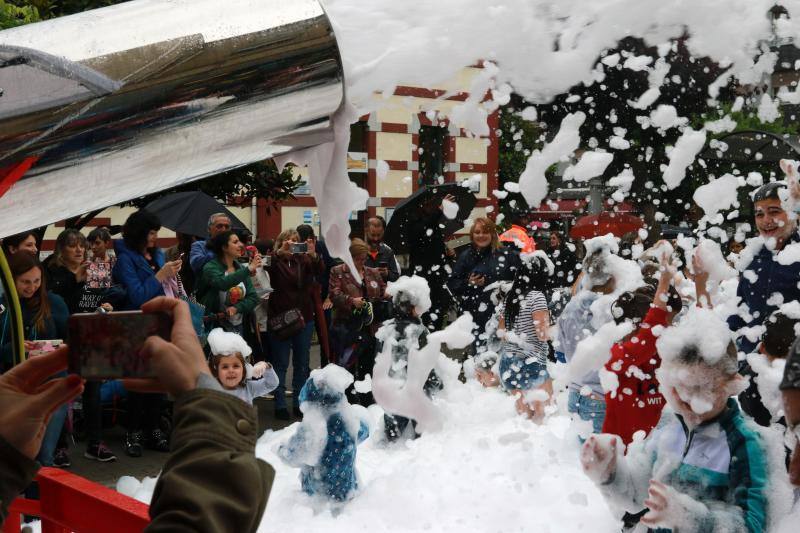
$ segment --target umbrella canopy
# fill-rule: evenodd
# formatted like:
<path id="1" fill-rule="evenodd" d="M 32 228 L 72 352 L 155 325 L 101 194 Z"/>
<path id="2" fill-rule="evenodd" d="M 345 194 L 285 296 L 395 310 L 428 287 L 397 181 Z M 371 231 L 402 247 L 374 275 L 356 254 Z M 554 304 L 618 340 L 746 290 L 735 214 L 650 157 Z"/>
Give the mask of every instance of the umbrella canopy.
<path id="1" fill-rule="evenodd" d="M 476 198 L 470 190 L 458 183 L 451 182 L 437 185 L 427 185 L 417 190 L 411 195 L 397 204 L 386 229 L 384 241 L 398 254 L 410 253 L 410 245 L 408 238 L 410 231 L 409 225 L 427 216 L 424 211 L 425 206 L 434 203 L 438 205 L 448 195 L 452 195 L 458 207 L 458 211 L 453 218 L 448 218 L 443 213 L 441 218 L 442 234 L 446 238 L 464 226 L 464 222 L 469 216 L 476 203 Z"/>
<path id="2" fill-rule="evenodd" d="M 635 216 L 624 213 L 618 213 L 605 211 L 598 214 L 584 216 L 578 219 L 570 231 L 570 236 L 575 239 L 586 239 L 610 233 L 618 237 L 637 230 L 643 227 L 644 223 L 641 219 Z"/>
<path id="3" fill-rule="evenodd" d="M 232 212 L 214 198 L 200 191 L 190 191 L 171 194 L 155 200 L 147 205 L 144 209 L 158 216 L 163 226 L 176 232 L 204 238 L 208 235 L 208 220 L 211 215 L 217 213 L 224 213 L 230 218 L 232 229 L 246 230 L 247 228 Z"/>
<path id="4" fill-rule="evenodd" d="M 536 247 L 534 239 L 528 235 L 526 230 L 520 226 L 516 225 L 512 225 L 511 227 L 499 236 L 499 241 L 513 243 L 523 253 L 531 253 L 535 251 Z"/>

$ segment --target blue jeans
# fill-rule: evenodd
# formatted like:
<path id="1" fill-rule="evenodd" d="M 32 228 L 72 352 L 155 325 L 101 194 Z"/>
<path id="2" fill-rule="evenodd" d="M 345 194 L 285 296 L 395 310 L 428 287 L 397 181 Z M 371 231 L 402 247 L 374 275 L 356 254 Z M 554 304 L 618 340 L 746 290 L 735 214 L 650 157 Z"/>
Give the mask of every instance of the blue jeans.
<path id="1" fill-rule="evenodd" d="M 314 321 L 308 321 L 302 331 L 284 341 L 279 341 L 271 335 L 269 339 L 270 349 L 273 360 L 274 369 L 279 379 L 279 384 L 273 393 L 275 400 L 275 409 L 287 408 L 285 397 L 286 385 L 286 374 L 289 364 L 290 349 L 292 353 L 293 377 L 292 385 L 293 391 L 293 406 L 297 409 L 299 393 L 309 376 L 309 366 L 311 339 L 314 329 Z"/>
<path id="2" fill-rule="evenodd" d="M 52 466 L 55 452 L 68 412 L 68 406 L 65 404 L 54 411 L 46 428 L 42 441 L 41 447 L 36 459 L 42 466 Z"/>
<path id="3" fill-rule="evenodd" d="M 571 388 L 569 391 L 568 406 L 568 411 L 578 415 L 582 420 L 591 422 L 593 427 L 593 433 L 598 434 L 602 432 L 602 428 L 605 416 L 606 406 L 605 401 L 595 399 L 589 396 L 583 396 L 578 391 Z"/>

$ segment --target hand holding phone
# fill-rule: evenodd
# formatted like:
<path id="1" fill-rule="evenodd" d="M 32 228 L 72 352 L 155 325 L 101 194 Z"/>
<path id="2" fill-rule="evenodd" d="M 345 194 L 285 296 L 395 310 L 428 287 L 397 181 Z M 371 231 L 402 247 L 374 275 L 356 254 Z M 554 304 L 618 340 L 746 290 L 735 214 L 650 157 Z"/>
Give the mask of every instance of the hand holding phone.
<path id="1" fill-rule="evenodd" d="M 196 389 L 201 374 L 206 374 L 209 379 L 213 379 L 193 326 L 190 311 L 186 302 L 164 297 L 158 297 L 144 304 L 141 308 L 145 314 L 163 314 L 171 318 L 172 323 L 169 341 L 159 336 L 151 336 L 145 341 L 142 352 L 151 362 L 154 378 L 146 379 L 124 379 L 123 383 L 126 389 L 141 392 L 167 392 L 176 397 L 182 393 Z"/>
<path id="2" fill-rule="evenodd" d="M 170 339 L 171 319 L 166 313 L 143 313 L 139 310 L 107 313 L 81 313 L 70 316 L 68 323 L 69 338 L 68 342 L 70 354 L 69 363 L 70 372 L 75 373 L 88 380 L 111 379 L 126 377 L 150 377 L 154 375 L 148 358 L 143 353 L 143 347 L 148 337 L 156 335 L 164 339 Z"/>

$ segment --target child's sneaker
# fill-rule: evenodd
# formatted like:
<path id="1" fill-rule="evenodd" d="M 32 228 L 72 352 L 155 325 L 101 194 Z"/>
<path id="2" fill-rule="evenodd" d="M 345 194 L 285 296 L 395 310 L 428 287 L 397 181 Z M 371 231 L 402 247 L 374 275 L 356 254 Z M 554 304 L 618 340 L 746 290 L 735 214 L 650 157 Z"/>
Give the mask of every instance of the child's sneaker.
<path id="1" fill-rule="evenodd" d="M 53 459 L 53 466 L 59 468 L 67 468 L 71 466 L 71 462 L 69 457 L 65 448 L 58 448 L 55 453 Z"/>
<path id="2" fill-rule="evenodd" d="M 101 462 L 112 462 L 116 460 L 116 456 L 111 451 L 103 442 L 96 442 L 94 443 L 90 443 L 85 452 L 84 457 Z"/>
<path id="3" fill-rule="evenodd" d="M 142 457 L 142 446 L 143 436 L 141 431 L 134 431 L 126 433 L 125 442 L 125 453 L 131 457 Z"/>
<path id="4" fill-rule="evenodd" d="M 149 449 L 161 452 L 169 452 L 170 450 L 169 442 L 166 436 L 162 431 L 157 429 L 152 431 L 145 439 L 145 446 Z"/>

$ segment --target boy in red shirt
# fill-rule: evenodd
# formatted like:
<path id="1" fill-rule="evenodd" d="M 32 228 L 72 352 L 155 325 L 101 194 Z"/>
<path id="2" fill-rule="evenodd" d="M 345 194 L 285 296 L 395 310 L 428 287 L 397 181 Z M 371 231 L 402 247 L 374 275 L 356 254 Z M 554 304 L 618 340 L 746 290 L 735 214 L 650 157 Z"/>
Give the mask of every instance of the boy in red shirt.
<path id="1" fill-rule="evenodd" d="M 626 445 L 632 441 L 634 433 L 641 430 L 648 434 L 659 421 L 665 400 L 659 391 L 659 385 L 654 372 L 660 365 L 660 358 L 656 350 L 657 326 L 665 327 L 672 323 L 672 319 L 683 307 L 678 293 L 670 286 L 673 275 L 671 269 L 663 264 L 655 295 L 652 286 L 647 286 L 622 294 L 612 306 L 612 315 L 618 324 L 627 320 L 639 325 L 635 331 L 612 346 L 610 360 L 605 364 L 606 381 L 609 372 L 616 376 L 617 389 L 606 393 L 606 413 L 602 433 L 612 433 L 620 436 Z"/>

